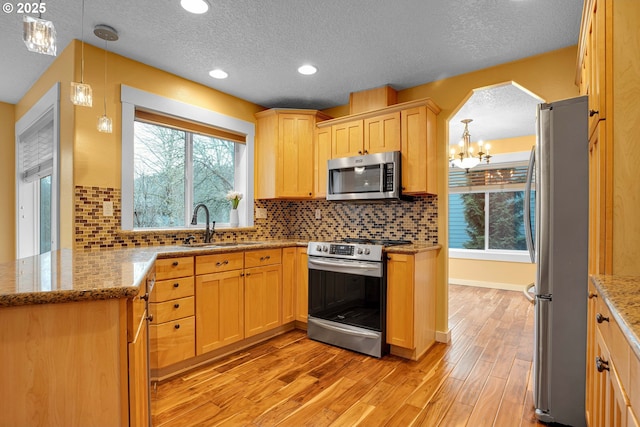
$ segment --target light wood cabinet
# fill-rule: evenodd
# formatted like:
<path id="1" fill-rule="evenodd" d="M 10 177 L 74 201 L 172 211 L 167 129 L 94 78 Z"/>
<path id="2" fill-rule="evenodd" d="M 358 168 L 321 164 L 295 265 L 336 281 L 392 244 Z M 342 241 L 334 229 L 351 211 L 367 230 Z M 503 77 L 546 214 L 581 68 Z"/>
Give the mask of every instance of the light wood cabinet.
<path id="1" fill-rule="evenodd" d="M 414 255 L 392 253 L 388 254 L 387 263 L 387 341 L 391 346 L 391 353 L 396 355 L 414 360 L 419 359 L 435 341 L 435 280 L 436 274 L 435 267 L 436 251 L 426 251 Z"/>
<path id="2" fill-rule="evenodd" d="M 150 330 L 150 353 L 151 369 L 156 371 L 163 368 L 191 358 L 195 356 L 195 327 L 194 304 L 194 257 L 174 258 L 156 260 L 156 282 L 150 297 L 150 312 L 152 316 Z"/>
<path id="3" fill-rule="evenodd" d="M 315 145 L 314 178 L 314 198 L 326 198 L 327 188 L 327 161 L 332 158 L 331 129 L 330 127 L 328 128 L 316 128 Z"/>
<path id="4" fill-rule="evenodd" d="M 254 189 L 256 199 L 269 199 L 278 198 L 303 199 L 312 197 L 314 188 L 314 135 L 316 123 L 329 117 L 315 110 L 301 110 L 271 109 L 256 114 L 257 124 L 255 150 L 255 176 Z"/>
<path id="5" fill-rule="evenodd" d="M 364 119 L 364 154 L 370 154 L 394 151 L 400 151 L 401 147 L 400 116 L 400 112 L 392 112 L 387 114 L 382 114 L 378 116 Z"/>
<path id="6" fill-rule="evenodd" d="M 295 320 L 306 325 L 308 321 L 308 261 L 307 248 L 300 247 L 296 249 L 296 274 L 297 280 L 295 290 L 296 311 L 295 316 Z"/>
<path id="7" fill-rule="evenodd" d="M 582 94 L 588 94 L 590 109 L 594 112 L 590 119 L 591 143 L 591 171 L 597 170 L 590 177 L 590 230 L 595 237 L 590 239 L 591 273 L 626 275 L 640 275 L 640 269 L 640 243 L 637 238 L 640 228 L 636 213 L 640 210 L 640 198 L 627 196 L 640 193 L 640 170 L 637 166 L 640 155 L 640 145 L 636 143 L 638 109 L 637 94 L 640 90 L 640 41 L 637 36 L 640 23 L 640 3 L 631 1 L 595 0 L 585 0 L 579 45 L 579 53 L 576 72 L 576 81 Z M 602 209 L 598 215 L 595 203 L 598 198 Z"/>
<path id="8" fill-rule="evenodd" d="M 360 155 L 364 154 L 363 141 L 364 136 L 362 120 L 355 120 L 333 125 L 331 128 L 331 142 L 332 146 L 331 153 L 331 157 L 334 158 L 346 157 Z"/>
<path id="9" fill-rule="evenodd" d="M 282 249 L 282 324 L 293 322 L 295 320 L 296 308 L 295 292 L 296 288 L 297 274 L 296 247 L 288 247 Z"/>
<path id="10" fill-rule="evenodd" d="M 437 163 L 436 140 L 436 113 L 426 106 L 419 106 L 401 111 L 401 133 L 402 137 L 401 156 L 403 194 L 437 194 Z"/>
<path id="11" fill-rule="evenodd" d="M 196 354 L 200 355 L 244 339 L 244 283 L 242 269 L 196 276 Z"/>
<path id="12" fill-rule="evenodd" d="M 273 329 L 281 324 L 282 269 L 281 263 L 258 267 L 248 268 L 245 271 L 245 337 L 249 337 Z"/>

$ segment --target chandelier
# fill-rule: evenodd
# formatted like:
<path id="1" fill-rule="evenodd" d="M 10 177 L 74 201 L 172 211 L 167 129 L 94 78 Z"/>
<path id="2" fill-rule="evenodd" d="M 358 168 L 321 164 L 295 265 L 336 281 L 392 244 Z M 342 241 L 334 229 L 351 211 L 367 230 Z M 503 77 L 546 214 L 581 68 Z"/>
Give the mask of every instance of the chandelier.
<path id="1" fill-rule="evenodd" d="M 459 144 L 460 150 L 457 154 L 454 148 L 451 149 L 449 158 L 450 166 L 468 170 L 476 166 L 484 160 L 487 164 L 492 156 L 489 154 L 490 144 L 485 144 L 481 141 L 478 141 L 478 153 L 474 156 L 474 149 L 471 145 L 470 138 L 470 134 L 468 128 L 468 124 L 474 120 L 471 119 L 464 119 L 460 121 L 465 125 L 461 140 Z"/>
<path id="2" fill-rule="evenodd" d="M 29 9 L 34 12 L 37 11 L 39 14 L 38 19 L 24 14 L 23 19 L 23 40 L 28 50 L 34 52 L 47 55 L 56 56 L 56 33 L 55 28 L 52 22 L 47 20 L 42 19 L 42 12 L 46 10 L 46 5 L 40 2 L 36 3 L 25 3 L 24 7 Z M 9 3 L 4 5 L 10 5 Z"/>

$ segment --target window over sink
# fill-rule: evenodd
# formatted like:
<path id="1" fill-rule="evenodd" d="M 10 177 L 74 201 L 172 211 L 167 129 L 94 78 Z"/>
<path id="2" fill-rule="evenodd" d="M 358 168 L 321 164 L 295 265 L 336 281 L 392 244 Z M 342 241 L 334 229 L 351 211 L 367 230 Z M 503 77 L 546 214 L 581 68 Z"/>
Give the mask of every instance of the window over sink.
<path id="1" fill-rule="evenodd" d="M 222 226 L 229 223 L 230 202 L 225 197 L 229 189 L 243 193 L 244 197 L 238 208 L 241 226 L 253 226 L 253 156 L 254 124 L 230 117 L 208 110 L 122 85 L 123 138 L 122 175 L 122 230 L 157 228 L 167 229 L 191 227 L 191 216 L 196 205 L 203 202 L 210 210 L 210 220 Z M 204 212 L 200 209 L 197 224 L 204 224 Z"/>

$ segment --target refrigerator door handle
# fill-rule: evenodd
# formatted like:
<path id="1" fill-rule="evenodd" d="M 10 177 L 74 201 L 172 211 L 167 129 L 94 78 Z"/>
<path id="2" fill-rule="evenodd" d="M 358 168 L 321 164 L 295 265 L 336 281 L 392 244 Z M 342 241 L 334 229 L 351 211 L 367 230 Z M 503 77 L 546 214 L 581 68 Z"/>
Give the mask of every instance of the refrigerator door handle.
<path id="1" fill-rule="evenodd" d="M 531 261 L 533 264 L 535 261 L 535 246 L 533 238 L 531 215 L 531 194 L 535 165 L 535 145 L 531 151 L 527 172 L 525 190 L 523 211 L 524 219 L 524 224 L 527 249 L 528 249 Z"/>

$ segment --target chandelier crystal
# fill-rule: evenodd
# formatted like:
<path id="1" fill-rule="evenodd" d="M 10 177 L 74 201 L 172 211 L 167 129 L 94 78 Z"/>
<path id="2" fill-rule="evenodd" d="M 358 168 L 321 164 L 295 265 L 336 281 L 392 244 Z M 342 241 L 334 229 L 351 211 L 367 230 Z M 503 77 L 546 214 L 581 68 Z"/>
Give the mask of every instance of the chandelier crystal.
<path id="1" fill-rule="evenodd" d="M 471 137 L 468 128 L 468 124 L 474 120 L 472 119 L 463 119 L 461 121 L 465 126 L 459 146 L 460 146 L 460 150 L 457 154 L 454 148 L 451 148 L 449 160 L 451 167 L 457 167 L 463 169 L 468 170 L 476 166 L 484 160 L 487 164 L 492 156 L 489 154 L 490 144 L 485 144 L 481 141 L 478 142 L 478 151 L 477 155 L 474 155 L 474 149 L 471 145 L 470 139 Z"/>

